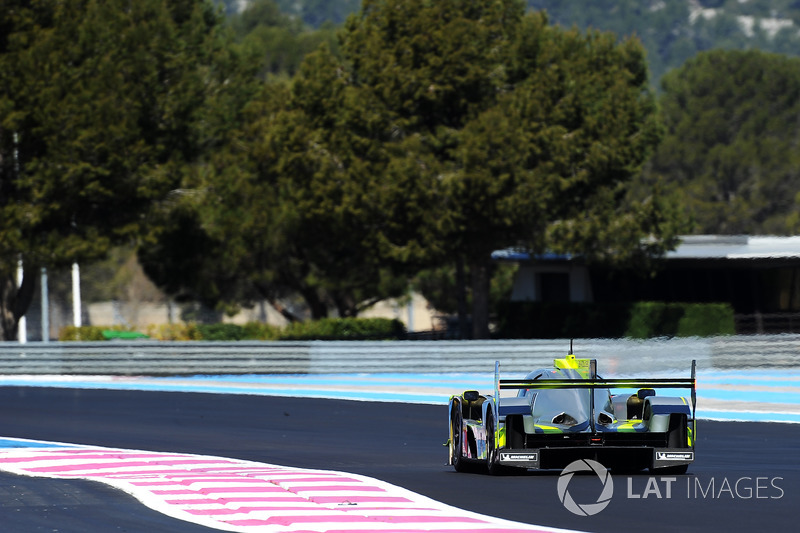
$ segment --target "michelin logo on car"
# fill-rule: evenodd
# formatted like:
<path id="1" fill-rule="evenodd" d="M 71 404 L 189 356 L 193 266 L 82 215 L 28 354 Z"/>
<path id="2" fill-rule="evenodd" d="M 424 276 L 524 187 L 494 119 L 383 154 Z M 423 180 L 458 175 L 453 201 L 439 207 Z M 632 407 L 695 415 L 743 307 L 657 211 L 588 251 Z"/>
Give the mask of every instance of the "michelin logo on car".
<path id="1" fill-rule="evenodd" d="M 521 461 L 538 462 L 538 454 L 536 453 L 527 454 L 511 453 L 505 453 L 501 452 L 500 457 L 500 461 Z"/>
<path id="2" fill-rule="evenodd" d="M 657 452 L 657 461 L 668 461 L 672 460 L 677 461 L 694 461 L 694 452 Z"/>

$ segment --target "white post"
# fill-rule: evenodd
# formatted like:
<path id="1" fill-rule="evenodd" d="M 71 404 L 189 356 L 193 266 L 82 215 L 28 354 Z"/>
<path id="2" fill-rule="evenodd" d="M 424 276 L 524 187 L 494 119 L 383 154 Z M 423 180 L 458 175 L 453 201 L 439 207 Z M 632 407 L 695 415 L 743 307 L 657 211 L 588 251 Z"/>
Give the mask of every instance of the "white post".
<path id="1" fill-rule="evenodd" d="M 81 303 L 80 280 L 80 271 L 78 263 L 76 261 L 72 266 L 72 286 L 73 308 L 73 323 L 75 327 L 81 327 L 82 325 Z"/>
<path id="2" fill-rule="evenodd" d="M 27 328 L 26 317 L 23 315 L 18 322 L 18 339 L 20 344 L 24 344 L 27 343 Z M 22 259 L 19 259 L 17 269 L 17 287 L 20 288 L 22 284 L 24 273 L 23 267 L 23 263 Z"/>
<path id="3" fill-rule="evenodd" d="M 19 136 L 17 132 L 14 132 L 13 136 L 14 148 L 13 152 L 15 177 L 19 178 L 20 171 L 19 158 L 19 150 L 18 146 L 19 142 Z M 18 339 L 20 344 L 24 344 L 27 343 L 27 322 L 24 315 L 18 320 Z M 18 261 L 17 276 L 17 287 L 21 289 L 24 274 L 23 263 L 21 256 Z"/>
<path id="4" fill-rule="evenodd" d="M 409 300 L 407 305 L 408 319 L 407 331 L 410 333 L 414 331 L 414 296 L 412 292 Z"/>
<path id="5" fill-rule="evenodd" d="M 49 342 L 49 303 L 48 284 L 47 269 L 43 266 L 41 269 L 41 320 L 42 342 Z"/>

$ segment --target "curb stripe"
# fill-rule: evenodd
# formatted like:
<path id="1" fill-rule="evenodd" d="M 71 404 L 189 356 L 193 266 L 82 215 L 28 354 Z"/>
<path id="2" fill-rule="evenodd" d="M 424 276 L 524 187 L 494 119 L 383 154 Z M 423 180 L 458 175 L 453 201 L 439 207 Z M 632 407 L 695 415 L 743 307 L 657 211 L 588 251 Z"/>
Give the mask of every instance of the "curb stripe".
<path id="1" fill-rule="evenodd" d="M 479 533 L 546 532 L 565 531 L 503 520 L 451 507 L 385 482 L 351 473 L 293 468 L 225 458 L 185 454 L 162 453 L 72 445 L 49 447 L 46 443 L 5 439 L 9 447 L 0 448 L 0 470 L 26 475 L 71 479 L 80 478 L 101 481 L 131 494 L 146 505 L 169 516 L 225 531 L 273 533 L 343 533 L 386 532 L 393 533 L 469 531 Z"/>

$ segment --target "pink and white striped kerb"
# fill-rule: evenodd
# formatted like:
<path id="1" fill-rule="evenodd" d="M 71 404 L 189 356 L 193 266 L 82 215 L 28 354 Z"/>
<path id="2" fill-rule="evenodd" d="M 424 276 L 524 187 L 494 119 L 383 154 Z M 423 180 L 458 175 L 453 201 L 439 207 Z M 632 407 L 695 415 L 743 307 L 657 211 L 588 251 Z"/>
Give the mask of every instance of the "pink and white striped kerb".
<path id="1" fill-rule="evenodd" d="M 373 531 L 380 532 L 446 532 L 463 531 L 487 533 L 507 533 L 515 531 L 558 531 L 553 529 L 506 521 L 473 513 L 448 506 L 396 486 L 363 476 L 339 472 L 301 469 L 217 457 L 90 447 L 68 447 L 54 448 L 16 448 L 0 450 L 0 470 L 26 475 L 56 478 L 77 478 L 101 481 L 129 493 L 146 505 L 169 516 L 225 531 L 290 533 L 312 532 L 349 533 Z"/>

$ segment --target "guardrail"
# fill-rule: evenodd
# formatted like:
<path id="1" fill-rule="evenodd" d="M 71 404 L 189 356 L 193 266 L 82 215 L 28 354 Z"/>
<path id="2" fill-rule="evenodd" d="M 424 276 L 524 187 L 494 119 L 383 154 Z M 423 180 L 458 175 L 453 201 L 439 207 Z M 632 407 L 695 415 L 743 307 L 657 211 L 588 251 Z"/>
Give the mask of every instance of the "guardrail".
<path id="1" fill-rule="evenodd" d="M 527 372 L 534 368 L 552 365 L 552 359 L 568 353 L 569 340 L 550 340 L 460 341 L 361 341 L 260 342 L 254 341 L 222 342 L 202 341 L 198 342 L 120 341 L 100 342 L 0 343 L 0 374 L 11 375 L 36 374 L 84 375 L 306 374 L 351 373 L 490 372 L 494 361 L 500 360 L 504 372 Z M 662 371 L 688 371 L 691 359 L 697 359 L 699 368 L 800 368 L 800 335 L 764 335 L 703 338 L 639 340 L 621 339 L 578 339 L 573 342 L 576 355 L 598 359 L 600 373 L 636 373 Z"/>
<path id="2" fill-rule="evenodd" d="M 243 374 L 248 373 L 310 373 L 308 345 L 293 343 L 232 342 L 228 343 L 206 342 L 168 342 L 140 341 L 128 342 L 110 341 L 106 342 L 53 342 L 49 343 L 35 342 L 24 344 L 0 343 L 0 374 L 127 375 Z"/>

